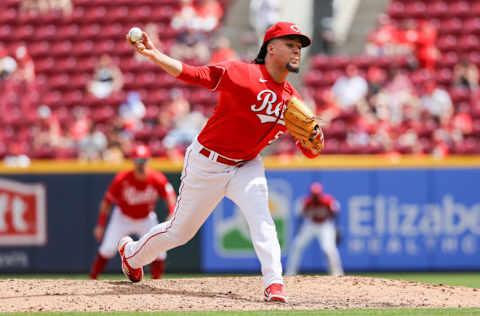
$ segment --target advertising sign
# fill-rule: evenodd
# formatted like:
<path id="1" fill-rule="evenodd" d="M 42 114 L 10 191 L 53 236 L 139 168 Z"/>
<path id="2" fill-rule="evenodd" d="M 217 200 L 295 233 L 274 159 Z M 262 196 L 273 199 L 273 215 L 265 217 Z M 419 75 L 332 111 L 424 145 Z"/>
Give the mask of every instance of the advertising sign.
<path id="1" fill-rule="evenodd" d="M 332 194 L 341 205 L 338 223 L 344 237 L 342 243 L 338 246 L 344 269 L 348 271 L 359 271 L 480 269 L 480 195 L 477 191 L 476 181 L 480 178 L 480 171 L 476 169 L 380 169 L 376 170 L 334 170 L 322 171 L 304 170 L 267 172 L 270 194 L 270 204 L 282 248 L 282 260 L 285 268 L 292 242 L 302 223 L 300 212 L 301 199 L 305 196 L 312 181 L 318 181 L 323 184 L 326 192 Z M 247 226 L 239 209 L 230 200 L 223 200 L 204 225 L 202 242 L 203 246 L 202 266 L 206 272 L 236 271 L 245 272 L 260 271 L 260 265 L 251 246 Z M 326 260 L 318 241 L 314 238 L 306 248 L 302 256 L 301 271 L 308 272 L 326 271 Z"/>
<path id="2" fill-rule="evenodd" d="M 11 246 L 41 246 L 46 244 L 47 238 L 46 193 L 44 186 L 40 184 L 28 184 L 10 180 L 0 179 L 0 247 Z"/>

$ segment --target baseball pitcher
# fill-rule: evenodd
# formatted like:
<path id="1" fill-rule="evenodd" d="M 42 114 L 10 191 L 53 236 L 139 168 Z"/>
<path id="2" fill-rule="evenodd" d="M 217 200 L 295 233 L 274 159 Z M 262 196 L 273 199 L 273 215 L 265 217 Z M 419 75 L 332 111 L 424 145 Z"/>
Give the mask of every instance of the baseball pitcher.
<path id="1" fill-rule="evenodd" d="M 297 140 L 297 145 L 305 155 L 312 158 L 318 156 L 323 147 L 323 134 L 311 112 L 303 104 L 298 93 L 287 80 L 288 73 L 299 71 L 302 48 L 311 45 L 311 40 L 293 23 L 279 22 L 266 31 L 262 47 L 255 62 L 229 61 L 207 66 L 193 66 L 183 63 L 160 52 L 144 31 L 142 41 L 130 42 L 139 53 L 149 58 L 169 74 L 186 83 L 200 86 L 220 93 L 218 103 L 212 116 L 186 151 L 178 199 L 173 216 L 170 220 L 156 226 L 136 242 L 128 237 L 122 238 L 117 246 L 122 259 L 122 270 L 133 283 L 142 280 L 143 266 L 153 261 L 160 253 L 189 242 L 219 202 L 226 196 L 239 206 L 249 226 L 252 241 L 261 266 L 265 288 L 264 297 L 266 301 L 286 302 L 287 298 L 284 291 L 281 260 L 281 252 L 275 227 L 268 205 L 268 188 L 260 151 L 274 141 L 290 127 L 289 131 Z"/>

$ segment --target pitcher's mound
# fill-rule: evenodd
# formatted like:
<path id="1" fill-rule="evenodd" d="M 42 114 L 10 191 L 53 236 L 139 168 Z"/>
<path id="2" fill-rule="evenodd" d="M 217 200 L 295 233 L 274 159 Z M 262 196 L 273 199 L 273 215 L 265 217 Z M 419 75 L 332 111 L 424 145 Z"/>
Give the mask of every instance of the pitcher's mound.
<path id="1" fill-rule="evenodd" d="M 263 310 L 276 309 L 295 310 L 383 308 L 457 308 L 480 307 L 480 290 L 469 288 L 426 284 L 415 282 L 353 276 L 341 277 L 319 276 L 298 276 L 285 278 L 286 292 L 289 297 L 289 304 L 273 303 L 264 303 L 263 298 L 263 285 L 260 277 L 236 277 L 148 280 L 133 284 L 126 280 L 105 281 L 57 279 L 59 280 L 9 279 L 0 280 L 0 313 L 9 312 L 34 312 L 38 311 L 65 312 L 78 311 L 82 312 L 107 311 L 175 311 L 208 310 Z"/>

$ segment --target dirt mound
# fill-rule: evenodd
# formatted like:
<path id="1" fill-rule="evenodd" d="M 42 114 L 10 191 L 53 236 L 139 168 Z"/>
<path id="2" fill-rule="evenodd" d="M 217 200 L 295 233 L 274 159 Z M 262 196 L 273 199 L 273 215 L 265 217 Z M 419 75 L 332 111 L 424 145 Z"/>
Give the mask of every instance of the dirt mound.
<path id="1" fill-rule="evenodd" d="M 289 304 L 271 303 L 263 302 L 263 286 L 260 277 L 240 277 L 146 280 L 135 284 L 122 280 L 105 280 L 101 281 L 83 280 L 65 280 L 5 279 L 0 281 L 0 313 L 9 312 L 32 312 L 41 311 L 62 312 L 77 311 L 81 312 L 108 311 L 168 311 L 213 310 L 261 310 L 278 309 L 291 310 L 385 308 L 417 308 L 480 307 L 480 290 L 469 288 L 427 284 L 414 282 L 362 277 L 296 276 L 285 278 L 287 293 L 289 297 Z"/>

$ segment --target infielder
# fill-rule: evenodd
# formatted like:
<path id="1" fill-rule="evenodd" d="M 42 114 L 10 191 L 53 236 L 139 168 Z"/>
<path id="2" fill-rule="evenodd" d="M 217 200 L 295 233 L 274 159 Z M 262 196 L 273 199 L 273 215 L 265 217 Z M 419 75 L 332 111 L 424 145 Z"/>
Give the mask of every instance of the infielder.
<path id="1" fill-rule="evenodd" d="M 136 242 L 129 237 L 122 238 L 117 246 L 123 259 L 122 269 L 127 277 L 134 282 L 140 281 L 143 274 L 142 266 L 151 262 L 160 253 L 184 244 L 192 238 L 216 206 L 224 197 L 228 197 L 239 206 L 248 223 L 253 244 L 261 266 L 265 288 L 265 301 L 287 302 L 283 287 L 281 252 L 274 223 L 268 205 L 268 191 L 264 168 L 259 152 L 286 131 L 285 104 L 294 96 L 300 96 L 287 79 L 288 72 L 298 72 L 301 58 L 301 48 L 311 45 L 311 40 L 299 30 L 297 25 L 286 22 L 279 22 L 267 30 L 262 47 L 254 63 L 247 63 L 239 61 L 229 61 L 213 65 L 195 67 L 181 62 L 163 54 L 153 44 L 147 34 L 143 32 L 141 41 L 130 42 L 140 54 L 148 57 L 168 73 L 184 82 L 201 86 L 220 93 L 219 102 L 213 114 L 192 144 L 186 150 L 177 204 L 172 219 L 156 226 Z M 296 142 L 308 157 L 316 157 L 323 147 L 323 133 L 312 132 L 308 140 Z M 307 148 L 309 141 L 320 146 Z"/>
<path id="2" fill-rule="evenodd" d="M 102 240 L 97 256 L 93 264 L 90 275 L 90 279 L 97 279 L 98 275 L 103 271 L 110 258 L 114 256 L 117 250 L 118 241 L 124 236 L 130 234 L 135 234 L 142 236 L 158 223 L 155 207 L 158 198 L 162 197 L 166 202 L 170 218 L 175 206 L 176 195 L 171 185 L 161 172 L 147 168 L 147 163 L 150 156 L 149 148 L 143 145 L 139 145 L 134 148 L 132 157 L 135 169 L 121 172 L 117 174 L 106 192 L 104 198 L 101 203 L 97 225 L 94 229 L 94 236 L 98 241 Z M 158 253 L 151 264 L 152 279 L 157 279 L 161 277 L 164 271 L 166 252 L 162 251 Z M 111 218 L 106 228 L 105 225 L 113 203 L 115 204 Z"/>
<path id="3" fill-rule="evenodd" d="M 334 197 L 323 192 L 323 187 L 319 182 L 313 182 L 310 188 L 310 192 L 304 201 L 302 209 L 302 214 L 305 219 L 293 243 L 291 252 L 289 256 L 286 274 L 293 275 L 297 273 L 298 269 L 304 249 L 315 236 L 317 238 L 328 260 L 329 274 L 336 276 L 343 275 L 343 271 L 339 254 L 336 245 L 337 230 L 336 230 L 335 219 L 339 211 L 339 204 Z"/>

